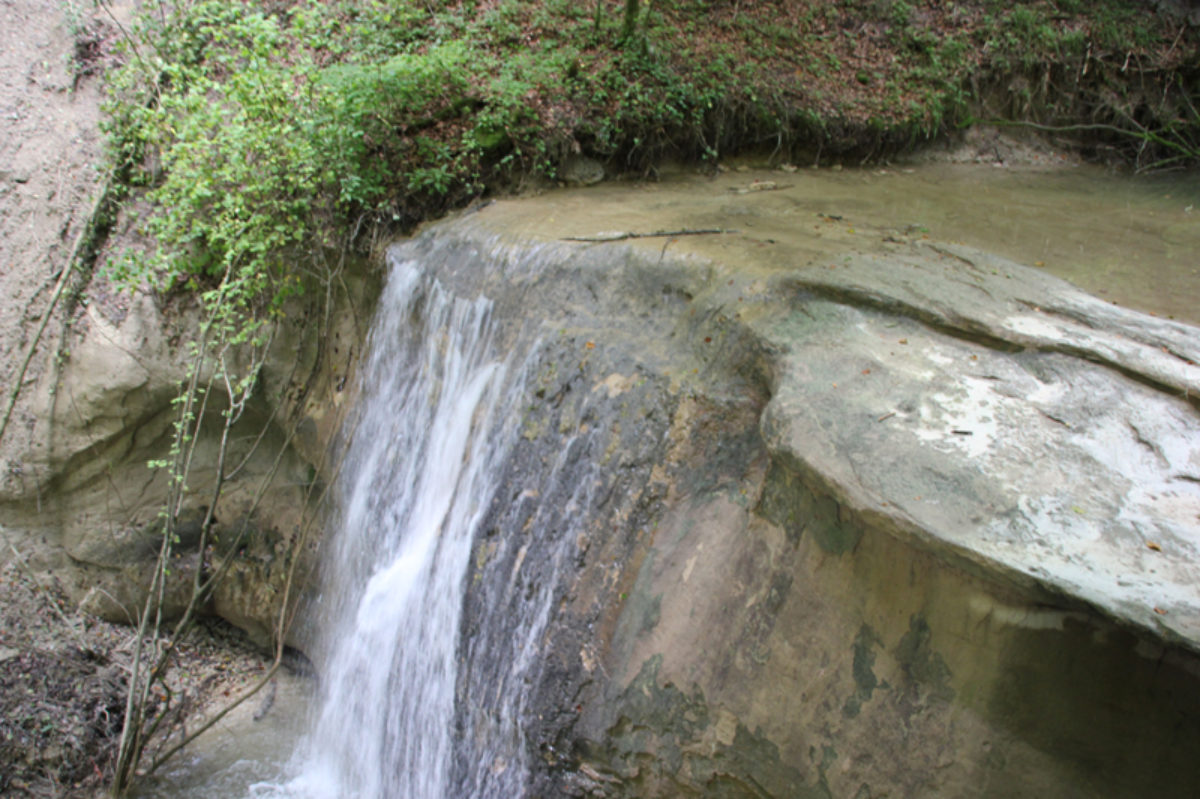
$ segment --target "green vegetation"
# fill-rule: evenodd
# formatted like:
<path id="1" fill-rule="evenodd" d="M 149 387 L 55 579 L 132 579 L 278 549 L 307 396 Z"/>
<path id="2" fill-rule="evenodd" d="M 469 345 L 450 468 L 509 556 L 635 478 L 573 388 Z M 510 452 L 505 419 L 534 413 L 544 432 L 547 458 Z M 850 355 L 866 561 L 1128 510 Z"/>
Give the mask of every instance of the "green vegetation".
<path id="1" fill-rule="evenodd" d="M 147 186 L 154 211 L 146 226 L 160 251 L 125 267 L 127 277 L 220 292 L 232 277 L 244 299 L 278 301 L 294 289 L 294 254 L 347 246 L 346 236 L 382 225 L 404 228 L 529 173 L 551 176 L 564 155 L 581 151 L 608 161 L 613 171 L 646 169 L 664 156 L 709 160 L 740 150 L 771 147 L 776 159 L 866 158 L 916 146 L 982 114 L 1052 126 L 1091 124 L 1092 141 L 1142 164 L 1196 160 L 1196 32 L 1126 1 L 932 2 L 889 0 L 755 4 L 710 0 L 627 1 L 431 0 L 293 0 L 284 3 L 151 0 L 129 39 L 128 63 L 113 76 L 110 132 L 115 157 L 133 184 Z"/>

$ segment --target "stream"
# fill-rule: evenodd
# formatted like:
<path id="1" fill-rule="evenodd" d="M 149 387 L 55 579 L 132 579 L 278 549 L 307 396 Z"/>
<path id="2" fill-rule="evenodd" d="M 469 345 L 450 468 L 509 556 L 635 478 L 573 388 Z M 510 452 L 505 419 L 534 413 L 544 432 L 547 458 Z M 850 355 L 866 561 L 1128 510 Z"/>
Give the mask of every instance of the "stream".
<path id="1" fill-rule="evenodd" d="M 402 247 L 392 251 L 388 277 L 362 367 L 361 399 L 341 489 L 341 516 L 328 551 L 320 613 L 325 636 L 314 656 L 323 679 L 313 692 L 298 678 L 287 683 L 273 712 L 262 723 L 234 714 L 141 790 L 140 797 L 209 797 L 457 799 L 520 796 L 527 758 L 514 697 L 499 697 L 472 735 L 455 729 L 464 587 L 480 522 L 497 486 L 493 473 L 517 439 L 527 353 L 500 347 L 493 334 L 495 310 L 485 297 L 457 297 L 438 280 L 437 264 L 416 263 Z M 578 237 L 635 231 L 723 228 L 737 233 L 689 238 L 686 244 L 654 238 L 639 246 L 685 250 L 699 257 L 737 265 L 745 248 L 754 249 L 760 271 L 836 266 L 848 253 L 884 253 L 915 240 L 958 242 L 1045 269 L 1110 302 L 1190 323 L 1200 323 L 1200 189 L 1192 176 L 1133 178 L 1089 167 L 1065 167 L 1049 171 L 934 164 L 869 170 L 729 171 L 712 178 L 681 173 L 658 183 L 613 183 L 498 202 L 487 210 L 492 228 L 544 237 L 547 228 Z M 550 597 L 533 596 L 520 628 L 530 643 L 540 636 Z M 519 657 L 506 664 L 505 685 L 520 685 L 525 664 Z"/>

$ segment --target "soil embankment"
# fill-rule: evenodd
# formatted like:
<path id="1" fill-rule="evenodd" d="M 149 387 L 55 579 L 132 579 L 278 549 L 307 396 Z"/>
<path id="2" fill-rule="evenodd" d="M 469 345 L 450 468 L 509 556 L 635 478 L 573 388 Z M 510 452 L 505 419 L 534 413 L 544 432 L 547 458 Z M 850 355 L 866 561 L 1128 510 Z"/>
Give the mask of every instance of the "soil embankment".
<path id="1" fill-rule="evenodd" d="M 72 244 L 86 227 L 105 162 L 99 129 L 101 89 L 97 73 L 105 61 L 109 29 L 82 11 L 82 4 L 35 0 L 18 0 L 0 5 L 0 264 L 0 384 L 5 390 L 0 414 L 5 410 L 58 280 L 71 256 Z M 107 654 L 119 647 L 121 632 L 85 621 L 52 591 L 40 586 L 22 567 L 25 553 L 35 552 L 41 566 L 63 558 L 36 539 L 13 539 L 6 533 L 0 545 L 0 709 L 3 745 L 0 791 L 8 795 L 66 795 L 101 788 L 115 732 L 119 732 L 123 706 L 120 669 Z M 0 462 L 0 485 L 20 485 L 25 476 L 21 460 L 12 455 L 31 445 L 32 418 L 28 396 L 20 397 L 5 436 L 7 457 Z M 42 380 L 68 314 L 61 305 L 28 362 L 20 388 L 31 388 Z"/>

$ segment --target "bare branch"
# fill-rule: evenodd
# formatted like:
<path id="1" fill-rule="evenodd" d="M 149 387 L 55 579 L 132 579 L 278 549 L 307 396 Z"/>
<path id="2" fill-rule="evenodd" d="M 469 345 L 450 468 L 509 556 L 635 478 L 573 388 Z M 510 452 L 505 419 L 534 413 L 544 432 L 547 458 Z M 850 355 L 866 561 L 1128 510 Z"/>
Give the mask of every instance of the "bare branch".
<path id="1" fill-rule="evenodd" d="M 594 243 L 611 242 L 641 238 L 672 237 L 695 235 L 724 234 L 736 234 L 741 232 L 737 230 L 716 228 L 707 229 L 683 229 L 671 231 L 659 231 L 648 233 L 629 232 L 610 234 L 604 234 L 591 237 L 561 237 L 561 241 L 589 242 Z"/>

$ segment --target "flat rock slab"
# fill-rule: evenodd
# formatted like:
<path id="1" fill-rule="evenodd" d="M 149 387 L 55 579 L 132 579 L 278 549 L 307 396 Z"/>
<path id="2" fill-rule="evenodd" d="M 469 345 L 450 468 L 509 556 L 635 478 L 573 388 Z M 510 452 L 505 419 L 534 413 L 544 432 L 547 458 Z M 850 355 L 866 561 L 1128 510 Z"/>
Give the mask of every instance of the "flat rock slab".
<path id="1" fill-rule="evenodd" d="M 1041 272 L 961 247 L 917 247 L 907 257 L 862 257 L 842 267 L 779 276 L 775 287 L 790 299 L 790 313 L 766 317 L 755 325 L 780 354 L 776 388 L 761 425 L 770 449 L 801 467 L 807 479 L 865 517 L 979 570 L 1091 606 L 1107 616 L 1200 651 L 1200 413 L 1200 330 L 1112 307 Z"/>
<path id="2" fill-rule="evenodd" d="M 1002 349 L 1033 349 L 1061 352 L 1100 362 L 1200 401 L 1200 329 L 1108 304 L 1043 271 L 1031 269 L 1007 259 L 960 245 L 918 243 L 907 253 L 856 257 L 840 268 L 811 270 L 779 281 L 785 292 L 807 291 L 917 319 L 956 335 L 984 341 Z"/>

